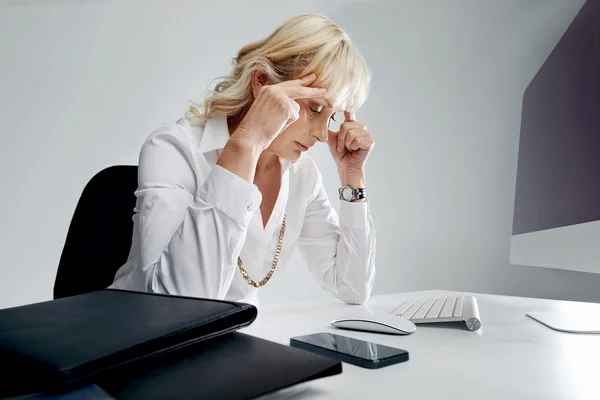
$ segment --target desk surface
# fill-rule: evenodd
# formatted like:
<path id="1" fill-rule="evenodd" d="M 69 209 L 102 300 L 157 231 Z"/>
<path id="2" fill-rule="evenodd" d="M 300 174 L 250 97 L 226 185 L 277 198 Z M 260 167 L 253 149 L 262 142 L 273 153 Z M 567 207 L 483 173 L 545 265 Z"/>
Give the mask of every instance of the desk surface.
<path id="1" fill-rule="evenodd" d="M 408 350 L 410 354 L 410 361 L 378 370 L 367 370 L 344 363 L 341 375 L 312 382 L 299 389 L 303 391 L 294 394 L 294 399 L 352 399 L 356 398 L 451 399 L 571 399 L 600 399 L 600 335 L 573 334 L 554 331 L 526 316 L 526 312 L 564 310 L 573 307 L 600 310 L 600 306 L 563 301 L 476 294 L 483 327 L 476 333 L 457 327 L 420 325 L 412 335 L 396 336 L 341 330 L 329 327 L 329 321 L 357 308 L 375 311 L 392 312 L 404 299 L 447 294 L 467 294 L 455 292 L 425 291 L 372 297 L 366 306 L 353 306 L 337 303 L 309 303 L 261 307 L 256 321 L 242 332 L 285 344 L 294 336 L 327 331 Z"/>

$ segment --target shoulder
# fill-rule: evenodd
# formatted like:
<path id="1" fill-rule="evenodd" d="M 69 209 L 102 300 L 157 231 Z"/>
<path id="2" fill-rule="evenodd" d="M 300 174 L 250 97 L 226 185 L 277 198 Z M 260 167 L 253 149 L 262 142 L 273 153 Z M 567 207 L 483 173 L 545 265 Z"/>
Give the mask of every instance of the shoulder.
<path id="1" fill-rule="evenodd" d="M 142 151 L 145 147 L 163 145 L 167 147 L 174 146 L 183 149 L 193 147 L 197 147 L 203 133 L 204 125 L 192 127 L 184 118 L 181 118 L 175 122 L 163 124 L 150 133 L 142 145 Z"/>
<path id="2" fill-rule="evenodd" d="M 141 146 L 138 165 L 138 179 L 141 187 L 156 185 L 184 188 L 191 192 L 195 189 L 196 173 L 196 163 L 194 159 L 196 155 L 197 143 L 202 132 L 203 127 L 191 127 L 181 119 L 176 122 L 163 124 L 150 133 Z"/>

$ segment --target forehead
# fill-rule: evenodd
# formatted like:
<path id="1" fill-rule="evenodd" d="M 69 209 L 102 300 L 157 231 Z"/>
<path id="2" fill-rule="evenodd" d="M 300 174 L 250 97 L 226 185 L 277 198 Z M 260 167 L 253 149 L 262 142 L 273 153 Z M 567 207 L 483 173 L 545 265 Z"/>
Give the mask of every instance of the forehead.
<path id="1" fill-rule="evenodd" d="M 336 68 L 332 68 L 318 74 L 318 79 L 310 86 L 326 88 L 327 92 L 324 98 L 318 98 L 312 99 L 318 104 L 324 107 L 326 107 L 336 112 L 343 111 L 348 105 L 349 98 L 351 94 L 351 80 L 346 76 L 345 71 Z"/>
<path id="2" fill-rule="evenodd" d="M 348 94 L 348 89 L 344 88 L 335 93 L 328 92 L 325 97 L 310 99 L 315 103 L 322 106 L 330 109 L 336 112 L 339 112 L 344 110 L 346 106 L 346 98 Z"/>
<path id="3" fill-rule="evenodd" d="M 331 106 L 332 109 L 336 111 L 343 111 L 347 106 L 348 98 L 350 94 L 351 88 L 349 84 L 346 84 L 333 90 L 328 90 L 328 93 L 326 94 L 326 98 Z"/>

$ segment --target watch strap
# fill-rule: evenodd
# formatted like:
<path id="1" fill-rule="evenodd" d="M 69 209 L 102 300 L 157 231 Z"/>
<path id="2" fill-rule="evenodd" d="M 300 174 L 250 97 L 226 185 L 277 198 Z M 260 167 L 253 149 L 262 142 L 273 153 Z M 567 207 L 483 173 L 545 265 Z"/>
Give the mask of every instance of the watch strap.
<path id="1" fill-rule="evenodd" d="M 366 189 L 364 188 L 355 188 L 357 189 L 353 189 L 353 200 L 358 200 L 367 198 L 366 197 Z"/>

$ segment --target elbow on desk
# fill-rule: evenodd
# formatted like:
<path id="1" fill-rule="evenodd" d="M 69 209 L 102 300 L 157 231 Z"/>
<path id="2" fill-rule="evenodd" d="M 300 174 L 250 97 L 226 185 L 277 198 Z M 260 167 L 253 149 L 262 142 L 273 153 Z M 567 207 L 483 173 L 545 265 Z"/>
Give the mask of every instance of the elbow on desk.
<path id="1" fill-rule="evenodd" d="M 370 296 L 367 296 L 363 297 L 355 297 L 351 299 L 342 299 L 343 302 L 349 305 L 356 305 L 358 306 L 363 305 L 368 301 L 369 297 Z"/>
<path id="2" fill-rule="evenodd" d="M 371 269 L 368 274 L 365 275 L 358 285 L 355 279 L 352 284 L 347 284 L 344 289 L 338 293 L 342 296 L 338 296 L 340 300 L 350 305 L 364 305 L 370 299 L 374 282 L 375 275 L 374 269 Z"/>
<path id="3" fill-rule="evenodd" d="M 340 300 L 349 305 L 363 305 L 368 301 L 370 297 L 370 293 L 366 293 L 362 295 L 357 295 L 345 297 L 340 297 Z"/>
<path id="4" fill-rule="evenodd" d="M 350 305 L 362 305 L 366 303 L 369 299 L 371 295 L 371 285 L 366 284 L 358 288 L 345 288 L 345 290 L 338 292 L 338 299 L 343 302 Z"/>

